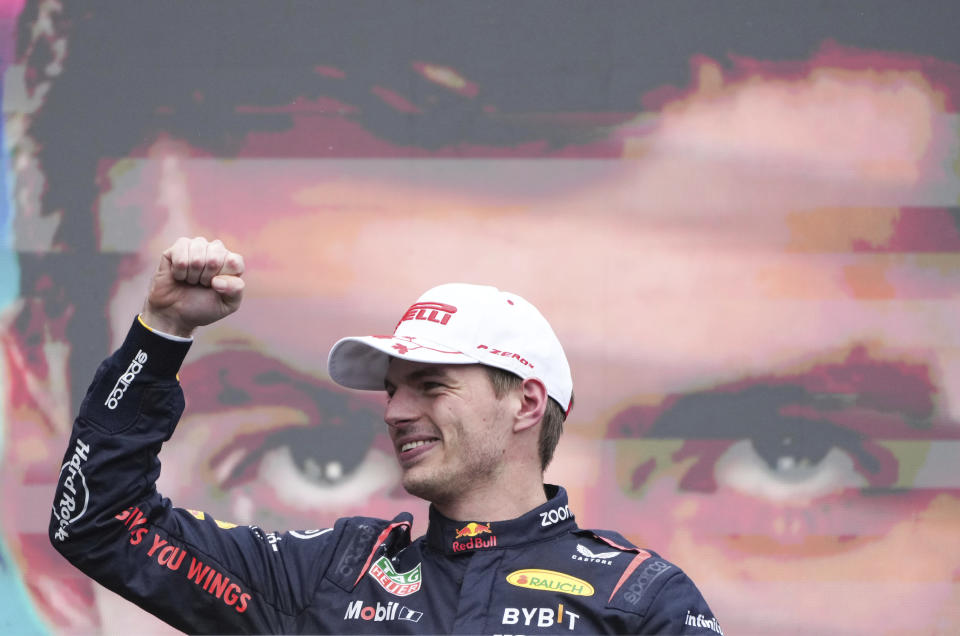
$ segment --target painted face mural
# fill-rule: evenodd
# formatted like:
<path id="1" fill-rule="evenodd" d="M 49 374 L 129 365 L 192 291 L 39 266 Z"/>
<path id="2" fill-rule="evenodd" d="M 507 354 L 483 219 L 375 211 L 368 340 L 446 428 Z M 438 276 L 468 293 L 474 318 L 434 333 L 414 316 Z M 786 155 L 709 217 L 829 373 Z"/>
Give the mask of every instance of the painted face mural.
<path id="1" fill-rule="evenodd" d="M 383 420 L 383 396 L 343 391 L 326 375 L 326 353 L 339 336 L 387 331 L 422 290 L 450 280 L 493 284 L 530 298 L 551 321 L 571 361 L 578 400 L 546 478 L 567 488 L 580 525 L 612 529 L 680 564 L 699 585 L 728 633 L 951 633 L 960 629 L 960 472 L 960 338 L 956 320 L 960 284 L 959 57 L 940 13 L 877 16 L 868 26 L 850 6 L 797 16 L 635 3 L 600 12 L 572 7 L 542 15 L 531 5 L 463 6 L 436 16 L 422 2 L 304 8 L 286 15 L 271 3 L 226 15 L 194 6 L 43 0 L 3 8 L 6 197 L 3 263 L 2 583 L 18 609 L 4 621 L 21 632 L 96 633 L 170 629 L 90 582 L 53 552 L 46 537 L 49 506 L 74 411 L 100 359 L 121 342 L 140 305 L 159 253 L 179 235 L 216 236 L 247 259 L 247 291 L 241 312 L 199 333 L 181 374 L 187 415 L 161 454 L 160 490 L 177 504 L 228 521 L 273 529 L 326 527 L 341 515 L 415 513 L 422 532 L 427 504 L 404 493 Z"/>

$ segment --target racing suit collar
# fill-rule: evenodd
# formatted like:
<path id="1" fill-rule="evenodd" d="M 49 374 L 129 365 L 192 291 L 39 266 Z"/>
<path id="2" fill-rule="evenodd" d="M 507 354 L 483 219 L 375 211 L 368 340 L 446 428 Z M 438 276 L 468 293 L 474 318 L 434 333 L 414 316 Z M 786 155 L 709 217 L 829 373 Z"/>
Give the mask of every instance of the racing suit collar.
<path id="1" fill-rule="evenodd" d="M 569 511 L 567 493 L 562 487 L 548 484 L 544 488 L 549 499 L 546 503 L 515 519 L 490 522 L 484 520 L 468 521 L 457 521 L 446 518 L 431 505 L 429 513 L 429 524 L 426 536 L 427 543 L 431 548 L 450 555 L 471 553 L 478 550 L 512 547 L 538 541 L 577 529 L 573 514 Z"/>

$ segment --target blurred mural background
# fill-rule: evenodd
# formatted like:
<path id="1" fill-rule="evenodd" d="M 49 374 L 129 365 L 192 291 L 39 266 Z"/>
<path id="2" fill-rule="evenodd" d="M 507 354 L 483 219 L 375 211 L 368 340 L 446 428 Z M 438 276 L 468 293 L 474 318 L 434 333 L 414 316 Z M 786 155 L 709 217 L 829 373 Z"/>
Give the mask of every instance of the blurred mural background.
<path id="1" fill-rule="evenodd" d="M 493 284 L 529 297 L 551 320 L 571 358 L 578 401 L 547 477 L 566 486 L 581 526 L 611 528 L 679 563 L 697 581 L 728 634 L 951 634 L 960 632 L 960 292 L 960 45 L 956 2 L 434 2 L 134 2 L 95 0 L 6 0 L 0 4 L 3 129 L 0 273 L 2 368 L 0 632 L 15 634 L 167 633 L 172 630 L 92 583 L 55 555 L 45 538 L 49 507 L 74 411 L 98 362 L 124 338 L 161 251 L 181 234 L 218 237 L 247 258 L 249 290 L 240 313 L 199 334 L 182 374 L 188 414 L 162 454 L 161 491 L 179 505 L 270 529 L 317 528 L 348 514 L 414 512 L 423 531 L 426 505 L 403 493 L 381 419 L 382 397 L 343 392 L 326 377 L 326 353 L 342 335 L 389 332 L 404 309 L 430 285 L 457 280 Z"/>

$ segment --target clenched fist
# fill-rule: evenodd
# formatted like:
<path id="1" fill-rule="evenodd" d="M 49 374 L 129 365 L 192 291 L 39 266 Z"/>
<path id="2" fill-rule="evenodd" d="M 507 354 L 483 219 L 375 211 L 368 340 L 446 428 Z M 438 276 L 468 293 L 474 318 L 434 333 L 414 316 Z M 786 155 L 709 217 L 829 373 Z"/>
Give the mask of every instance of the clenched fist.
<path id="1" fill-rule="evenodd" d="M 154 275 L 142 313 L 143 321 L 152 328 L 179 336 L 189 336 L 196 327 L 212 323 L 238 310 L 245 284 L 241 277 L 244 271 L 244 263 L 241 255 L 228 250 L 220 240 L 208 241 L 203 237 L 191 238 L 181 237 L 162 254 L 158 268 Z"/>

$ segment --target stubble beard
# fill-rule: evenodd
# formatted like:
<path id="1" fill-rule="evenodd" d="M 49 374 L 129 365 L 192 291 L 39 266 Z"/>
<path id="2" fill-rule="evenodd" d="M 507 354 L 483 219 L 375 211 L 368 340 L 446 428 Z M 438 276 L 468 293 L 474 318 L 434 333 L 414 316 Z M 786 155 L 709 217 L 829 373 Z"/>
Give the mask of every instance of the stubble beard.
<path id="1" fill-rule="evenodd" d="M 497 471 L 497 463 L 495 458 L 484 455 L 470 454 L 470 464 L 462 464 L 459 470 L 443 465 L 434 467 L 430 466 L 414 466 L 403 472 L 402 484 L 407 493 L 435 504 L 444 504 L 462 497 L 468 492 L 489 481 Z"/>
<path id="2" fill-rule="evenodd" d="M 405 471 L 402 477 L 402 485 L 409 494 L 433 503 L 441 503 L 449 499 L 453 485 L 450 480 L 445 480 L 434 471 L 418 470 L 418 466 Z"/>

